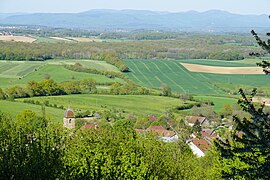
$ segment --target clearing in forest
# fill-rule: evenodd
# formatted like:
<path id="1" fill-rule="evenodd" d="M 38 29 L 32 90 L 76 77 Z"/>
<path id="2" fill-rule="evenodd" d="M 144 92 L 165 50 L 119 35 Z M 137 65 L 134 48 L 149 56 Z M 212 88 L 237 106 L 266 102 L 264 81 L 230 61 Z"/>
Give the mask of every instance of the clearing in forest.
<path id="1" fill-rule="evenodd" d="M 192 72 L 201 72 L 206 73 L 223 74 L 263 74 L 262 68 L 260 67 L 225 67 L 211 66 L 201 65 L 195 64 L 181 63 L 186 69 Z"/>

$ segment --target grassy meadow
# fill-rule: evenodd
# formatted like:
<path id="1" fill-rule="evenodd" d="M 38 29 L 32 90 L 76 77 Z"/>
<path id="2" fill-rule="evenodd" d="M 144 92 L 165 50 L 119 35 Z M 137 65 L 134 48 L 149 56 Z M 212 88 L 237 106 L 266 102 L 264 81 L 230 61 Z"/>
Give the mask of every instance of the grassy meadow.
<path id="1" fill-rule="evenodd" d="M 210 101 L 214 103 L 214 111 L 217 112 L 221 112 L 224 106 L 224 104 L 236 104 L 238 100 L 235 98 L 223 97 L 207 96 L 195 96 L 194 98 L 195 100 L 204 101 Z"/>
<path id="2" fill-rule="evenodd" d="M 7 113 L 15 117 L 18 114 L 25 110 L 29 110 L 33 111 L 38 115 L 42 116 L 42 113 L 41 106 L 39 105 L 28 104 L 20 102 L 15 102 L 4 100 L 0 100 L 0 111 Z M 60 123 L 62 122 L 64 110 L 59 109 L 55 108 L 47 107 L 45 109 L 46 116 L 50 121 Z"/>
<path id="3" fill-rule="evenodd" d="M 42 102 L 49 101 L 50 104 L 56 104 L 59 106 L 63 105 L 65 108 L 69 105 L 75 110 L 104 110 L 109 109 L 124 110 L 128 113 L 133 113 L 138 115 L 142 115 L 155 114 L 159 115 L 166 111 L 167 109 L 183 105 L 182 101 L 176 98 L 164 97 L 160 96 L 140 95 L 106 95 L 86 94 L 81 95 L 71 95 L 61 96 L 41 97 L 27 98 L 29 99 Z M 18 101 L 23 101 L 23 99 L 18 99 Z M 193 102 L 187 102 L 190 103 L 195 103 Z"/>

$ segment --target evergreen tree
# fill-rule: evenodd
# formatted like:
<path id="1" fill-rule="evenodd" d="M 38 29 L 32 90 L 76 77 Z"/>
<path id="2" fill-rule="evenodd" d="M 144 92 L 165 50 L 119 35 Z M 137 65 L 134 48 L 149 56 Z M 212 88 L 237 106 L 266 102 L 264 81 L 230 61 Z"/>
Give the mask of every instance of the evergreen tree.
<path id="1" fill-rule="evenodd" d="M 256 40 L 259 46 L 268 53 L 270 53 L 270 39 L 266 40 L 268 41 L 263 41 L 253 29 L 251 32 L 254 37 Z M 257 63 L 258 66 L 262 67 L 265 74 L 269 74 L 270 72 L 270 62 L 268 61 L 262 61 L 261 63 Z M 250 55 L 254 55 L 259 56 L 262 54 L 256 53 L 250 53 Z M 265 34 L 268 36 L 270 36 L 270 32 L 269 32 Z M 270 19 L 270 16 L 269 17 Z"/>
<path id="2" fill-rule="evenodd" d="M 246 112 L 251 116 L 241 119 L 236 116 L 235 115 L 233 119 L 236 125 L 231 137 L 225 140 L 219 140 L 215 142 L 217 148 L 220 152 L 222 160 L 221 160 L 224 164 L 223 177 L 227 179 L 233 179 L 237 178 L 252 179 L 252 178 L 259 179 L 270 179 L 270 115 L 264 112 L 264 104 L 258 107 L 252 102 L 252 98 L 256 95 L 256 89 L 253 90 L 250 97 L 247 97 L 244 93 L 242 89 L 238 90 L 243 98 L 238 101 L 238 103 L 242 108 Z"/>

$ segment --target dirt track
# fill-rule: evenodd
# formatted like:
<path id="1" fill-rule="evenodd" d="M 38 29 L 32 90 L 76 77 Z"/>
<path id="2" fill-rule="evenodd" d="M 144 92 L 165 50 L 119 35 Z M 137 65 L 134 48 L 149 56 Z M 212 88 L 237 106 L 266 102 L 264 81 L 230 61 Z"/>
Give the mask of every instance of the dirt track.
<path id="1" fill-rule="evenodd" d="M 262 68 L 258 67 L 227 67 L 213 66 L 199 65 L 195 64 L 181 63 L 186 69 L 192 72 L 202 72 L 206 73 L 223 74 L 264 74 L 262 70 Z"/>

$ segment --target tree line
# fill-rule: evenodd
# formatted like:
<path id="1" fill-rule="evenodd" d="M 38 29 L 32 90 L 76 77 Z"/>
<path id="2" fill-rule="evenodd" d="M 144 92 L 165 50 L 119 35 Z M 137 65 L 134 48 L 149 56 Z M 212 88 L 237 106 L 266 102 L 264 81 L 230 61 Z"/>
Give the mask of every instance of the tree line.
<path id="1" fill-rule="evenodd" d="M 15 61 L 42 61 L 57 58 L 64 58 L 81 59 L 86 58 L 88 59 L 104 61 L 117 67 L 120 71 L 125 72 L 129 71 L 128 67 L 113 51 L 103 50 L 97 49 L 90 45 L 85 43 L 78 43 L 72 44 L 64 43 L 41 43 L 27 44 L 20 42 L 0 42 L 1 47 L 0 52 L 0 60 Z"/>
<path id="2" fill-rule="evenodd" d="M 114 65 L 124 72 L 129 70 L 125 64 L 121 59 L 210 59 L 233 60 L 237 60 L 249 57 L 250 52 L 262 53 L 262 50 L 257 47 L 254 41 L 252 41 L 250 46 L 245 38 L 240 36 L 238 41 L 230 39 L 225 39 L 221 40 L 221 37 L 208 35 L 206 36 L 199 35 L 189 36 L 183 35 L 183 37 L 178 39 L 158 40 L 153 40 L 141 41 L 137 40 L 116 42 L 118 41 L 88 42 L 66 43 L 37 43 L 7 42 L 0 42 L 1 47 L 0 52 L 0 60 L 46 60 L 54 58 L 85 59 L 102 60 Z"/>
<path id="3" fill-rule="evenodd" d="M 25 88 L 17 85 L 12 87 L 7 88 L 4 90 L 0 88 L 0 99 L 5 99 L 24 98 L 36 96 L 49 96 L 60 95 L 71 94 L 92 93 L 96 93 L 97 89 L 95 80 L 91 79 L 86 79 L 78 81 L 69 81 L 63 82 L 60 84 L 56 83 L 54 80 L 50 79 L 47 79 L 37 82 L 33 80 L 28 82 Z"/>

